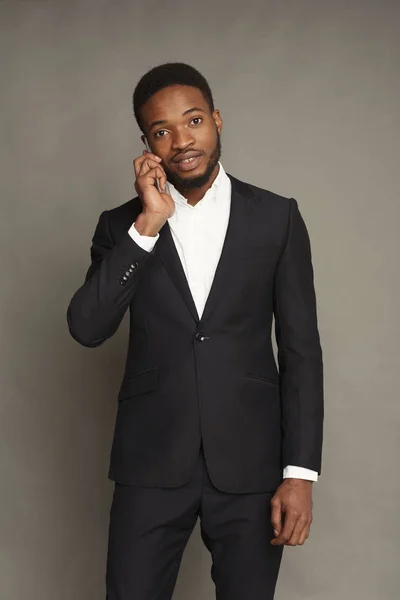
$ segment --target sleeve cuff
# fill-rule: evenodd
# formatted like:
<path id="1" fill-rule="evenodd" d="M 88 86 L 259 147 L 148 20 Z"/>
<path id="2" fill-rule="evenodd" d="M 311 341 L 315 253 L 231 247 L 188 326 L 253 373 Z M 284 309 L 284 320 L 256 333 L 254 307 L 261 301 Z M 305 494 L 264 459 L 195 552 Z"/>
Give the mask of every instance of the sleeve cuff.
<path id="1" fill-rule="evenodd" d="M 159 234 L 153 237 L 151 236 L 145 236 L 140 234 L 135 227 L 135 223 L 133 223 L 129 229 L 128 232 L 134 242 L 144 250 L 148 252 L 151 252 L 155 245 L 159 237 Z"/>
<path id="2" fill-rule="evenodd" d="M 295 478 L 308 480 L 316 482 L 318 481 L 318 472 L 305 468 L 291 465 L 289 465 L 283 469 L 283 478 Z"/>

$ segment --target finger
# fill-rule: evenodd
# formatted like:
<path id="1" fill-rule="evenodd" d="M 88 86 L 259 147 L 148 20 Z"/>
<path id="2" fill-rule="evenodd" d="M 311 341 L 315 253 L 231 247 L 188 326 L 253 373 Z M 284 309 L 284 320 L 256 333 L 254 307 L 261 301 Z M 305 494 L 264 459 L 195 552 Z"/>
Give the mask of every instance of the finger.
<path id="1" fill-rule="evenodd" d="M 147 154 L 139 164 L 138 167 L 138 171 L 137 175 L 138 177 L 145 174 L 150 170 L 156 167 L 159 164 L 155 161 L 149 159 Z"/>
<path id="2" fill-rule="evenodd" d="M 139 157 L 134 160 L 133 163 L 134 171 L 136 176 L 138 176 L 140 171 L 143 164 L 146 160 L 151 160 L 155 162 L 157 164 L 161 163 L 161 158 L 151 153 L 149 153 L 145 150 L 143 154 Z"/>
<path id="3" fill-rule="evenodd" d="M 167 177 L 164 170 L 162 168 L 162 173 L 160 177 L 158 178 L 160 189 L 160 190 L 162 193 L 166 193 L 166 189 Z"/>
<path id="4" fill-rule="evenodd" d="M 279 496 L 275 496 L 271 501 L 271 523 L 274 530 L 274 533 L 276 537 L 280 534 L 282 527 L 282 509 L 281 502 Z"/>
<path id="5" fill-rule="evenodd" d="M 138 177 L 145 174 L 152 169 L 159 167 L 163 170 L 163 168 L 159 163 L 158 161 L 153 160 L 146 157 L 144 161 L 141 164 L 141 166 L 139 170 Z"/>
<path id="6" fill-rule="evenodd" d="M 296 524 L 297 520 L 297 516 L 293 513 L 287 512 L 285 516 L 285 520 L 283 528 L 280 534 L 276 539 L 271 542 L 274 545 L 281 545 L 286 543 L 290 538 L 292 534 Z"/>
<path id="7" fill-rule="evenodd" d="M 155 170 L 155 183 L 158 190 L 162 193 L 166 193 L 166 187 L 167 178 L 165 173 L 162 167 L 156 167 Z"/>
<path id="8" fill-rule="evenodd" d="M 156 179 L 160 180 L 166 176 L 163 170 L 160 166 L 158 166 L 151 169 L 146 173 L 139 176 L 137 180 L 138 184 L 141 189 L 147 188 L 149 186 L 156 186 Z"/>
<path id="9" fill-rule="evenodd" d="M 142 165 L 142 163 L 145 159 L 146 158 L 144 154 L 142 154 L 142 156 L 137 158 L 133 161 L 133 165 L 134 171 L 136 177 L 138 176 Z"/>
<path id="10" fill-rule="evenodd" d="M 308 527 L 304 529 L 303 530 L 300 536 L 298 544 L 300 545 L 304 545 L 305 541 L 308 539 L 310 531 L 310 528 Z"/>
<path id="11" fill-rule="evenodd" d="M 144 150 L 145 159 L 146 158 L 148 158 L 155 161 L 159 163 L 161 163 L 162 159 L 157 155 L 153 153 L 148 151 L 149 150 Z M 141 158 L 143 157 L 138 157 Z"/>
<path id="12" fill-rule="evenodd" d="M 290 537 L 286 543 L 286 545 L 291 546 L 296 546 L 299 544 L 300 538 L 302 534 L 308 527 L 309 521 L 306 516 L 300 516 L 296 523 L 296 524 Z"/>

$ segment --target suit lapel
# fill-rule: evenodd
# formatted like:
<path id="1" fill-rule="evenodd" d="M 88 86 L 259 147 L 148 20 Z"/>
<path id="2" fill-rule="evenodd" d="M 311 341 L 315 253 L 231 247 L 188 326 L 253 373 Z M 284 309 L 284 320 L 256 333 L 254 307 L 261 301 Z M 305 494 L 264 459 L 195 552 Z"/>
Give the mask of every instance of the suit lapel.
<path id="1" fill-rule="evenodd" d="M 217 304 L 229 291 L 229 286 L 230 282 L 234 281 L 237 271 L 237 260 L 246 245 L 249 238 L 251 212 L 254 205 L 254 196 L 250 187 L 228 174 L 232 185 L 230 214 L 225 238 L 220 258 L 216 270 L 211 288 L 205 305 L 201 321 L 203 323 L 209 319 L 213 310 Z"/>
<path id="2" fill-rule="evenodd" d="M 186 304 L 189 311 L 196 322 L 200 320 L 186 277 L 181 261 L 174 242 L 168 221 L 167 221 L 160 231 L 160 237 L 155 247 L 154 252 L 161 260 L 174 283 Z"/>
<path id="3" fill-rule="evenodd" d="M 153 252 L 160 258 L 186 304 L 187 308 L 196 322 L 204 323 L 210 316 L 218 301 L 226 293 L 230 281 L 234 280 L 237 266 L 237 258 L 240 254 L 241 249 L 245 246 L 250 234 L 250 216 L 254 203 L 254 195 L 250 187 L 228 174 L 232 184 L 230 214 L 225 238 L 221 254 L 201 319 L 200 319 L 177 251 L 168 222 L 163 227 L 160 231 L 160 237 Z"/>

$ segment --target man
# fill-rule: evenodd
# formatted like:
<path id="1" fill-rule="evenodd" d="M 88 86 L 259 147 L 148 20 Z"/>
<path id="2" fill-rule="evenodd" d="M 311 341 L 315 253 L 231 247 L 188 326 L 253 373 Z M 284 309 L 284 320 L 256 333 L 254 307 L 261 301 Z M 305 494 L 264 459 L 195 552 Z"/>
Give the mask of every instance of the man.
<path id="1" fill-rule="evenodd" d="M 312 518 L 312 484 L 320 473 L 323 419 L 322 355 L 319 339 L 309 237 L 295 200 L 284 198 L 228 176 L 220 163 L 222 122 L 206 80 L 198 71 L 183 63 L 170 63 L 153 68 L 138 82 L 133 99 L 135 115 L 149 149 L 134 161 L 137 198 L 101 214 L 92 242 L 91 263 L 85 282 L 74 295 L 67 312 L 71 335 L 84 346 L 97 347 L 114 334 L 129 306 L 130 334 L 125 373 L 120 390 L 109 476 L 115 483 L 110 522 L 106 581 L 108 600 L 166 600 L 172 597 L 183 551 L 199 516 L 202 538 L 212 557 L 212 575 L 218 600 L 265 600 L 273 598 L 284 545 L 302 545 L 308 537 Z M 273 315 L 278 349 L 279 374 L 274 360 L 271 337 Z"/>

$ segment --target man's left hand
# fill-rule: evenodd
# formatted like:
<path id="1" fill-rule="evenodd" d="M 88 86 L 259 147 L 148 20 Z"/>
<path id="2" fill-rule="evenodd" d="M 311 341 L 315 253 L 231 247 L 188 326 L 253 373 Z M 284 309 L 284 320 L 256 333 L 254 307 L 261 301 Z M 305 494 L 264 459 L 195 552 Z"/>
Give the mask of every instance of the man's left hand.
<path id="1" fill-rule="evenodd" d="M 312 482 L 307 480 L 291 478 L 287 478 L 280 485 L 271 501 L 272 512 L 271 519 L 276 538 L 271 541 L 271 545 L 285 545 L 290 546 L 303 545 L 305 541 L 309 536 L 312 519 Z M 285 513 L 284 525 L 282 523 L 282 513 Z"/>

